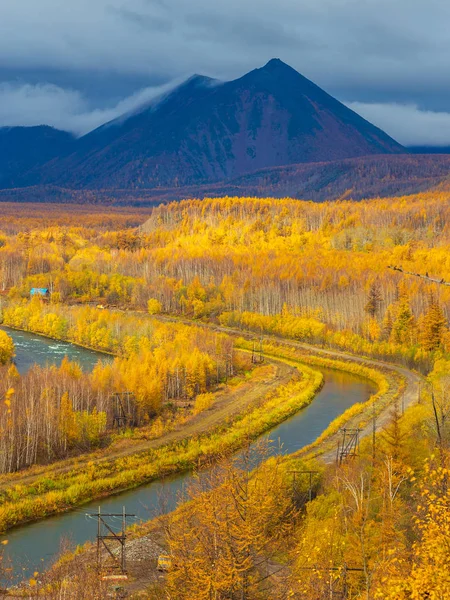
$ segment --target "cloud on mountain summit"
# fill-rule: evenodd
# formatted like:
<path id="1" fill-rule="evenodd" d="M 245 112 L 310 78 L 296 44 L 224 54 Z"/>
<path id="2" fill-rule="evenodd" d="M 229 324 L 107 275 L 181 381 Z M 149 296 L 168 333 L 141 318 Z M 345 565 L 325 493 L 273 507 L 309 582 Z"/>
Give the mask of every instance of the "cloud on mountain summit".
<path id="1" fill-rule="evenodd" d="M 171 90 L 179 81 L 162 86 L 145 88 L 120 101 L 111 107 L 102 109 L 98 108 L 91 109 L 87 100 L 81 93 L 75 90 L 65 89 L 52 84 L 39 84 L 35 85 L 25 84 L 16 85 L 8 83 L 0 83 L 0 125 L 5 126 L 31 126 L 44 124 L 72 132 L 77 136 L 83 135 L 105 123 L 126 114 L 135 112 Z"/>

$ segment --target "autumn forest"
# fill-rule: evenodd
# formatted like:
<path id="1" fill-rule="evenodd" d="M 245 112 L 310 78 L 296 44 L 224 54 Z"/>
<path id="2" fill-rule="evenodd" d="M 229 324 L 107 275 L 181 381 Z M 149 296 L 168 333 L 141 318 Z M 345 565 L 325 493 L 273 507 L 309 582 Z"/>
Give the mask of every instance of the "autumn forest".
<path id="1" fill-rule="evenodd" d="M 230 198 L 181 201 L 150 208 L 53 204 L 43 216 L 40 205 L 1 204 L 0 221 L 0 521 L 1 531 L 179 471 L 194 469 L 196 475 L 178 509 L 134 528 L 132 539 L 154 536 L 172 564 L 160 577 L 136 578 L 129 597 L 174 600 L 321 600 L 339 598 L 359 600 L 444 600 L 450 597 L 450 396 L 450 195 L 443 190 L 415 195 L 362 201 L 306 202 L 289 199 Z M 373 385 L 374 395 L 339 415 L 314 443 L 293 453 L 274 455 L 266 444 L 248 445 L 311 403 L 327 378 L 326 369 L 350 374 Z M 89 599 L 110 597 L 107 586 L 97 585 L 89 547 L 71 554 L 26 585 L 34 597 Z M 14 363 L 13 330 L 30 332 L 102 352 L 91 372 L 66 358 L 56 365 L 35 366 L 20 374 Z M 344 426 L 362 431 L 356 456 L 335 463 L 336 448 Z M 297 472 L 313 472 L 307 495 L 298 495 Z M 126 421 L 116 407 L 126 397 Z M 70 595 L 65 595 L 67 576 L 72 582 Z"/>

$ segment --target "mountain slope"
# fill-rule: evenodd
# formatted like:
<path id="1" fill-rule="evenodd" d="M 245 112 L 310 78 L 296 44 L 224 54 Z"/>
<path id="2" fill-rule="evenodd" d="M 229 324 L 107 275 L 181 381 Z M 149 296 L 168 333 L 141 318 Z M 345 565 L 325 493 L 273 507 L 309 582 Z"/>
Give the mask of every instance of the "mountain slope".
<path id="1" fill-rule="evenodd" d="M 387 135 L 333 98 L 313 83 L 279 60 L 274 58 L 267 65 L 231 82 L 222 83 L 203 77 L 195 76 L 156 103 L 132 115 L 127 115 L 99 128 L 78 140 L 71 155 L 29 172 L 22 185 L 53 184 L 76 189 L 122 188 L 143 189 L 164 186 L 182 186 L 227 180 L 261 168 L 387 153 L 401 153 L 405 150 Z"/>
<path id="2" fill-rule="evenodd" d="M 0 128 L 0 188 L 14 187 L 23 183 L 23 173 L 40 167 L 57 156 L 64 156 L 70 149 L 75 140 L 71 134 L 46 126 L 37 126 L 33 127 L 6 127 Z"/>
<path id="3" fill-rule="evenodd" d="M 200 185 L 146 189 L 125 189 L 77 190 L 54 186 L 38 186 L 25 188 L 0 190 L 0 202 L 27 202 L 84 203 L 94 202 L 106 204 L 147 206 L 190 198 L 221 197 L 226 196 L 291 198 L 320 201 L 342 198 L 357 200 L 367 198 L 401 196 L 436 190 L 448 195 L 450 188 L 450 155 L 411 155 L 403 154 L 371 156 L 317 163 L 307 163 L 262 169 L 230 180 Z"/>
<path id="4" fill-rule="evenodd" d="M 403 154 L 401 155 L 384 155 L 360 157 L 326 162 L 291 165 L 259 170 L 224 183 L 222 187 L 216 184 L 217 190 L 215 195 L 238 195 L 262 197 L 267 196 L 278 198 L 288 197 L 318 201 L 341 199 L 361 200 L 367 198 L 403 196 L 433 190 L 444 184 L 448 190 L 450 170 L 450 155 L 413 155 Z"/>

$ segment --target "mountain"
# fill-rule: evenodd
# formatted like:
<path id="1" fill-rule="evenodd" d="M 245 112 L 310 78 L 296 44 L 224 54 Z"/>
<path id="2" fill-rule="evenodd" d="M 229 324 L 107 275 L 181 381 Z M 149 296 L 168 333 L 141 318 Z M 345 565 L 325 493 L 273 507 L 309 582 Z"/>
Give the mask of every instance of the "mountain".
<path id="1" fill-rule="evenodd" d="M 0 188 L 14 187 L 22 184 L 23 173 L 33 169 L 38 169 L 55 157 L 62 157 L 70 150 L 75 138 L 69 133 L 46 126 L 37 126 L 33 127 L 0 127 Z"/>
<path id="2" fill-rule="evenodd" d="M 346 107 L 279 59 L 273 59 L 262 68 L 256 69 L 236 80 L 224 83 L 202 76 L 194 76 L 165 96 L 134 113 L 122 116 L 77 140 L 69 152 L 43 166 L 38 163 L 23 176 L 21 185 L 53 185 L 76 189 L 144 189 L 172 186 L 176 187 L 228 180 L 262 168 L 339 159 L 378 154 L 405 152 L 404 148 L 383 132 Z"/>

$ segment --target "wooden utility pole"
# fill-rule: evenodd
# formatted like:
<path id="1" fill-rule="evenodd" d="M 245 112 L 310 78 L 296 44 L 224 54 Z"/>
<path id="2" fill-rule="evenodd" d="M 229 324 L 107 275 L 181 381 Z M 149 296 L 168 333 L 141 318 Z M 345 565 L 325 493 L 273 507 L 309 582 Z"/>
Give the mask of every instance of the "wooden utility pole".
<path id="1" fill-rule="evenodd" d="M 134 400 L 134 393 L 129 391 L 124 392 L 117 392 L 112 394 L 113 410 L 113 428 L 117 428 L 117 431 L 124 430 L 129 426 L 134 426 L 136 419 L 136 410 Z"/>
<path id="2" fill-rule="evenodd" d="M 127 574 L 126 565 L 126 554 L 125 550 L 126 538 L 126 521 L 128 517 L 135 517 L 135 515 L 127 514 L 124 506 L 122 513 L 101 513 L 101 507 L 99 506 L 98 513 L 89 516 L 97 518 L 97 571 L 102 578 L 115 578 L 126 579 Z M 120 532 L 114 531 L 111 519 L 121 519 L 121 528 Z"/>
<path id="3" fill-rule="evenodd" d="M 263 341 L 262 336 L 259 340 L 259 344 L 258 345 L 257 340 L 253 339 L 252 350 L 252 355 L 251 362 L 254 363 L 263 363 L 264 361 L 263 350 Z"/>
<path id="4" fill-rule="evenodd" d="M 356 457 L 359 453 L 359 437 L 360 429 L 358 428 L 354 429 L 346 428 L 342 428 L 342 440 L 338 443 L 337 452 L 337 456 L 336 460 L 339 467 L 345 459 L 349 457 Z"/>
<path id="5" fill-rule="evenodd" d="M 309 483 L 307 496 L 309 503 L 312 499 L 312 495 L 313 489 L 312 482 L 312 478 L 314 474 L 318 474 L 318 471 L 296 470 L 294 471 L 289 471 L 289 473 L 293 474 L 293 482 L 294 496 L 297 496 L 298 501 L 300 498 L 299 493 L 297 487 L 297 476 L 305 475 L 309 476 Z"/>
<path id="6" fill-rule="evenodd" d="M 432 405 L 435 418 L 437 434 L 439 446 L 442 448 L 442 439 L 440 423 L 436 403 L 433 386 L 431 389 L 431 393 Z"/>

